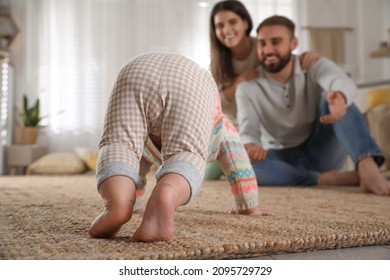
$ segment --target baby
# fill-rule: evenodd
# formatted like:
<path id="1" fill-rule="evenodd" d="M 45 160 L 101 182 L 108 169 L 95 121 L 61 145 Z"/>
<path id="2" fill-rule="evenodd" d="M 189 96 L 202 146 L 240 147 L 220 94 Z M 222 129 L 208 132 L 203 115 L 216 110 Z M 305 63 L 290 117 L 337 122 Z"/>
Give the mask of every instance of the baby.
<path id="1" fill-rule="evenodd" d="M 132 237 L 136 241 L 158 241 L 171 240 L 174 235 L 174 218 L 177 208 L 190 202 L 197 192 L 201 185 L 206 162 L 218 159 L 231 187 L 231 191 L 235 199 L 236 213 L 251 215 L 269 215 L 268 211 L 261 209 L 258 205 L 258 188 L 256 179 L 248 157 L 237 132 L 233 126 L 222 113 L 216 84 L 208 72 L 189 59 L 179 55 L 164 53 L 148 53 L 132 59 L 121 69 L 108 104 L 103 133 L 100 141 L 97 171 L 97 182 L 98 190 L 104 202 L 105 209 L 94 221 L 89 230 L 90 237 L 105 238 L 112 237 L 120 230 L 121 226 L 131 219 L 133 211 L 142 207 L 143 196 L 146 183 L 145 177 L 153 163 L 161 166 L 156 173 L 157 182 L 146 204 L 141 224 Z"/>

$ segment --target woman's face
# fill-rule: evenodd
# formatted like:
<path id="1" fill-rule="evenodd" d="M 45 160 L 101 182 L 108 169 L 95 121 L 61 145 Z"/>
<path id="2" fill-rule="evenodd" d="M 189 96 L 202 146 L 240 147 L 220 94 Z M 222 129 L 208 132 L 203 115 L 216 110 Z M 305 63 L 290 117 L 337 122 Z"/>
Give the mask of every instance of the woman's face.
<path id="1" fill-rule="evenodd" d="M 216 36 L 220 42 L 220 43 L 229 48 L 233 48 L 237 46 L 247 37 L 246 32 L 248 25 L 247 21 L 243 19 L 235 13 L 230 11 L 218 11 L 214 17 L 214 23 Z"/>

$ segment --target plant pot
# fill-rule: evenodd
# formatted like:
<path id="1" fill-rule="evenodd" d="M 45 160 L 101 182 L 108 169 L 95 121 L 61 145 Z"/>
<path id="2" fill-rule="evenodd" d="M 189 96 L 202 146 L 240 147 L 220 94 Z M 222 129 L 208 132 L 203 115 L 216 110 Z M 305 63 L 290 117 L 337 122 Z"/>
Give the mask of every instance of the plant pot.
<path id="1" fill-rule="evenodd" d="M 40 127 L 28 127 L 16 126 L 15 129 L 15 143 L 18 144 L 24 145 L 31 144 L 35 144 L 39 133 Z"/>

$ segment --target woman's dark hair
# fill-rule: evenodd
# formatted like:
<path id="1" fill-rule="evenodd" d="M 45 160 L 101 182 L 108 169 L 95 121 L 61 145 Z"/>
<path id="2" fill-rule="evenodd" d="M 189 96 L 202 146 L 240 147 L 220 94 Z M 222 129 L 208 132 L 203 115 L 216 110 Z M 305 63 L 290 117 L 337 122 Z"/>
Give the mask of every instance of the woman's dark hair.
<path id="1" fill-rule="evenodd" d="M 240 1 L 234 0 L 225 0 L 215 4 L 210 15 L 209 31 L 210 35 L 210 43 L 211 65 L 211 72 L 215 80 L 219 83 L 229 81 L 235 78 L 235 77 L 230 49 L 225 46 L 221 44 L 216 35 L 215 31 L 214 18 L 217 13 L 221 11 L 230 11 L 236 14 L 243 20 L 247 21 L 248 27 L 246 31 L 246 35 L 249 36 L 253 26 L 252 24 L 252 20 L 249 13 L 245 7 Z"/>

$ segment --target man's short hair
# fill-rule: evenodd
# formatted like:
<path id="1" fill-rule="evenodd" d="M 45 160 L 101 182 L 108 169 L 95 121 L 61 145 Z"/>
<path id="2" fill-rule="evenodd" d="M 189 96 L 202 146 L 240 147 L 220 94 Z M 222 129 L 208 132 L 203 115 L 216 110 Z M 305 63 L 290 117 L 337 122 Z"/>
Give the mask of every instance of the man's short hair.
<path id="1" fill-rule="evenodd" d="M 291 20 L 286 17 L 277 15 L 276 15 L 269 17 L 264 20 L 261 22 L 256 30 L 257 34 L 261 28 L 267 26 L 281 25 L 286 27 L 290 32 L 292 38 L 294 37 L 295 29 L 295 25 Z"/>

